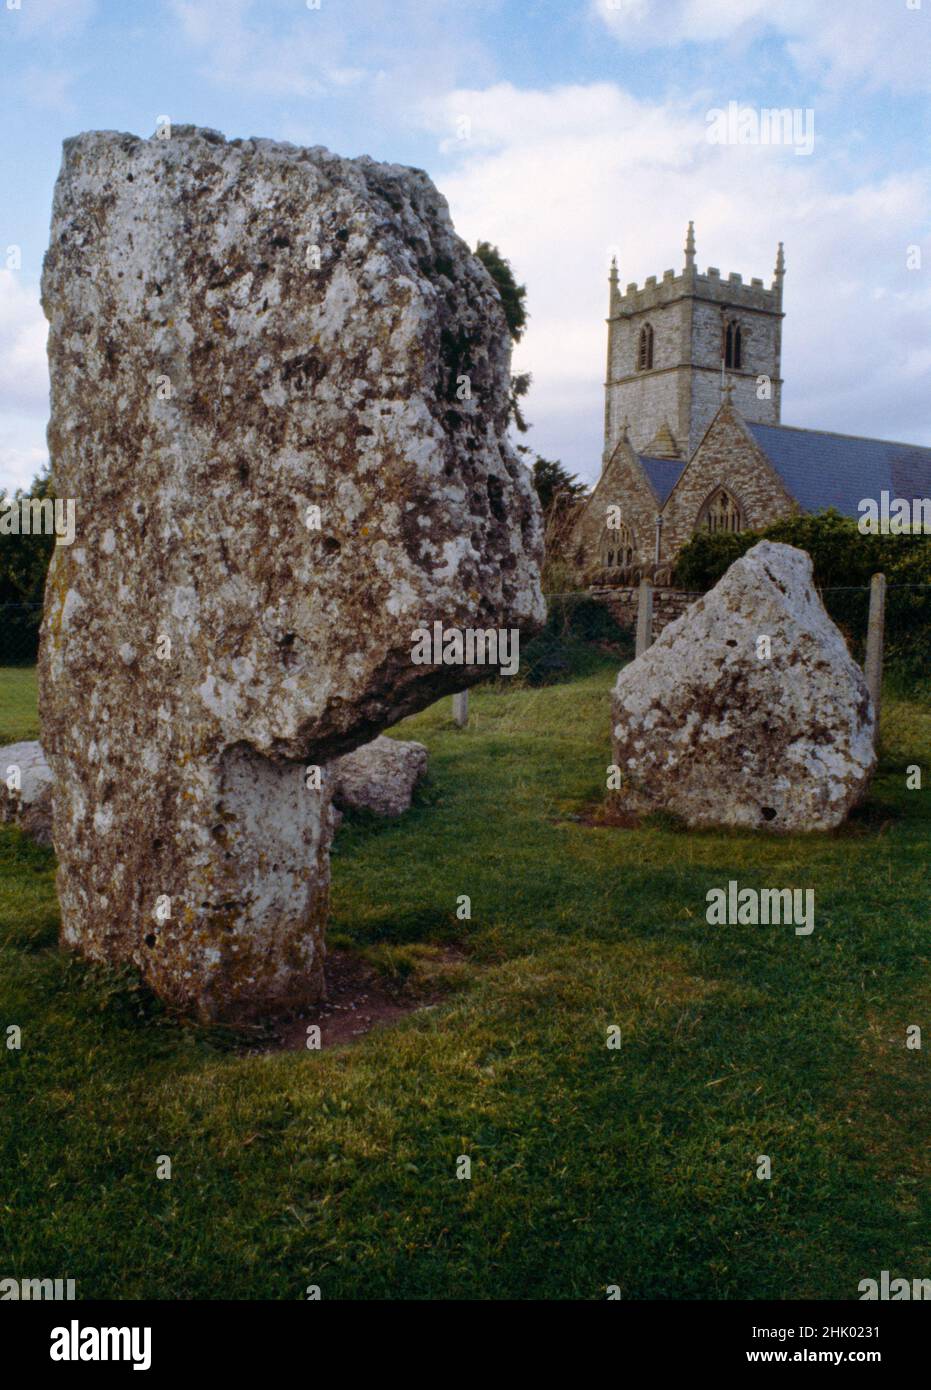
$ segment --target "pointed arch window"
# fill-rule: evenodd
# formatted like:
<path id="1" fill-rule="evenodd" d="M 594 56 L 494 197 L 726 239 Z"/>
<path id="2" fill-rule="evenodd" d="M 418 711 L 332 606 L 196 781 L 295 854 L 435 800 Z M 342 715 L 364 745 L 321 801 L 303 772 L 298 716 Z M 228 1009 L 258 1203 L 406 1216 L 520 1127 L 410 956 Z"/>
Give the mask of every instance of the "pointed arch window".
<path id="1" fill-rule="evenodd" d="M 631 527 L 623 519 L 619 526 L 606 531 L 601 546 L 601 564 L 609 568 L 618 567 L 625 568 L 633 564 L 635 547 L 634 536 Z"/>
<path id="2" fill-rule="evenodd" d="M 653 365 L 654 332 L 652 326 L 648 323 L 641 328 L 639 340 L 638 355 L 638 370 L 642 371 L 652 369 Z"/>
<path id="3" fill-rule="evenodd" d="M 703 528 L 713 532 L 726 531 L 734 533 L 741 531 L 745 524 L 741 506 L 733 496 L 723 487 L 717 489 L 706 502 L 699 517 L 699 529 Z"/>
<path id="4" fill-rule="evenodd" d="M 736 320 L 731 320 L 726 324 L 724 332 L 724 364 L 727 369 L 738 370 L 742 369 L 742 332 L 740 323 Z"/>

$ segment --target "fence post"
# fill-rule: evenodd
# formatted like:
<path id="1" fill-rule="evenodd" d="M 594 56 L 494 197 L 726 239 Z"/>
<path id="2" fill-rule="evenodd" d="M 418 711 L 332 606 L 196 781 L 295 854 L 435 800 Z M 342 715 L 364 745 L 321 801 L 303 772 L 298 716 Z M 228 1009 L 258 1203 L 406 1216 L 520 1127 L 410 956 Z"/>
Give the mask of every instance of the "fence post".
<path id="1" fill-rule="evenodd" d="M 453 716 L 454 722 L 460 727 L 465 727 L 468 722 L 468 715 L 469 695 L 468 690 L 460 693 L 454 694 L 452 698 Z"/>
<path id="2" fill-rule="evenodd" d="M 638 657 L 646 651 L 653 641 L 652 625 L 653 621 L 653 587 L 651 581 L 642 577 L 639 589 L 635 656 Z"/>
<path id="3" fill-rule="evenodd" d="M 873 703 L 875 719 L 874 739 L 878 742 L 880 717 L 883 662 L 886 579 L 882 573 L 875 573 L 871 579 L 869 612 L 864 672 Z"/>

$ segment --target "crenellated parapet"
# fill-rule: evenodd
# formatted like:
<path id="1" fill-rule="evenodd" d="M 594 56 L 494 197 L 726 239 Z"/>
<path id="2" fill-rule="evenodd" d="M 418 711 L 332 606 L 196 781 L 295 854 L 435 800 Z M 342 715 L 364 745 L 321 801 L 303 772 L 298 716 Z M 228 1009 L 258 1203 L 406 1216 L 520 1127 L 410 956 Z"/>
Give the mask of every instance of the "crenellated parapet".
<path id="1" fill-rule="evenodd" d="M 632 445 L 643 452 L 661 429 L 668 429 L 686 459 L 694 451 L 720 403 L 725 385 L 729 382 L 737 405 L 748 419 L 762 423 L 779 423 L 781 396 L 781 327 L 786 257 L 780 242 L 772 281 L 768 285 L 758 276 L 747 281 L 736 271 L 724 276 L 718 267 L 697 268 L 694 224 L 689 222 L 683 268 L 647 277 L 642 286 L 630 281 L 622 291 L 619 268 L 613 260 L 609 276 L 608 343 L 606 378 L 604 462 L 610 457 L 620 435 L 622 422 L 627 419 Z"/>

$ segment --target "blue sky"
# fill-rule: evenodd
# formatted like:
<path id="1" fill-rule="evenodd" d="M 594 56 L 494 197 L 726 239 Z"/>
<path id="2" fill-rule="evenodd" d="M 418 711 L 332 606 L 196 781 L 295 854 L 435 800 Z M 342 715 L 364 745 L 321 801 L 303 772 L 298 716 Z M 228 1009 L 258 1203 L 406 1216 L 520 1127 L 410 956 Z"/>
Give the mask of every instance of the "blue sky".
<path id="1" fill-rule="evenodd" d="M 607 263 L 617 250 L 622 284 L 681 266 L 686 222 L 696 220 L 699 266 L 771 278 L 778 240 L 786 243 L 783 422 L 931 443 L 931 0 L 500 0 L 320 0 L 318 9 L 301 0 L 18 0 L 0 0 L 0 65 L 5 101 L 0 163 L 0 486 L 26 485 L 45 460 L 47 379 L 38 284 L 62 139 L 83 129 L 104 128 L 151 134 L 159 116 L 215 127 L 228 136 L 270 136 L 424 167 L 444 193 L 463 237 L 495 240 L 527 286 L 531 323 L 514 365 L 533 373 L 529 444 L 590 480 L 597 476 L 601 441 Z M 789 106 L 814 113 L 815 149 L 801 156 L 789 146 L 713 145 L 708 141 L 708 112 L 732 101 L 754 109 Z"/>

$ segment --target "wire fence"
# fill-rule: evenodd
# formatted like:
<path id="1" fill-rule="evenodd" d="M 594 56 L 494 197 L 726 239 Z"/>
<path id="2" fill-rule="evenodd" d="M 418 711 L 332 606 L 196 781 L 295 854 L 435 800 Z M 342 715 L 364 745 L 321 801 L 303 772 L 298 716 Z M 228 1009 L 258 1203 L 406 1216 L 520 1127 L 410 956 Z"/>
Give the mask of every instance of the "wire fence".
<path id="1" fill-rule="evenodd" d="M 569 647 L 580 642 L 611 650 L 611 654 L 623 655 L 633 644 L 637 619 L 637 589 L 621 588 L 547 595 L 548 620 L 543 634 L 522 650 L 521 671 L 534 684 L 565 667 Z M 898 686 L 929 693 L 929 657 L 931 653 L 931 585 L 887 585 L 885 592 L 885 663 L 887 674 L 896 675 Z M 825 588 L 817 591 L 829 614 L 840 629 L 853 656 L 861 666 L 865 661 L 871 590 L 869 585 Z M 653 638 L 703 594 L 672 589 L 656 589 L 653 602 Z"/>
<path id="2" fill-rule="evenodd" d="M 554 730 L 567 715 L 560 702 L 542 698 L 528 703 L 528 690 L 542 693 L 550 687 L 573 683 L 572 699 L 579 714 L 586 700 L 603 703 L 605 689 L 618 669 L 635 657 L 637 590 L 601 590 L 596 594 L 586 591 L 547 595 L 547 622 L 542 633 L 521 646 L 519 675 L 494 681 L 494 721 L 499 731 L 547 732 L 552 722 Z M 931 585 L 893 585 L 886 588 L 881 746 L 885 760 L 904 765 L 921 760 L 931 747 L 931 684 L 928 655 L 931 650 Z M 42 606 L 38 604 L 0 604 L 0 706 L 4 697 L 5 668 L 28 668 L 36 663 Z M 826 609 L 843 633 L 855 660 L 864 664 L 870 604 L 870 586 L 848 586 L 819 590 Z M 656 590 L 652 638 L 701 595 L 666 589 Z M 468 700 L 453 706 L 453 716 L 460 724 L 470 719 Z M 11 689 L 16 675 L 12 669 L 7 681 Z"/>
<path id="3" fill-rule="evenodd" d="M 637 646 L 637 590 L 622 588 L 547 595 L 547 624 L 543 632 L 521 648 L 520 673 L 515 679 L 495 681 L 496 694 L 511 694 L 510 711 L 498 701 L 493 712 L 498 731 L 558 732 L 560 719 L 569 719 L 562 729 L 571 730 L 572 710 L 581 715 L 587 700 L 603 706 L 605 682 L 634 657 Z M 931 684 L 928 654 L 931 649 L 931 585 L 899 585 L 886 588 L 880 743 L 885 764 L 903 767 L 926 758 L 931 750 Z M 824 606 L 843 634 L 853 657 L 862 666 L 865 662 L 870 608 L 870 585 L 819 589 Z M 655 591 L 651 639 L 655 640 L 666 624 L 682 614 L 701 594 L 663 589 Z M 572 704 L 563 707 L 540 700 L 528 711 L 526 692 L 572 681 Z M 488 719 L 492 712 L 477 708 L 478 717 Z M 457 722 L 468 716 L 460 705 Z"/>

